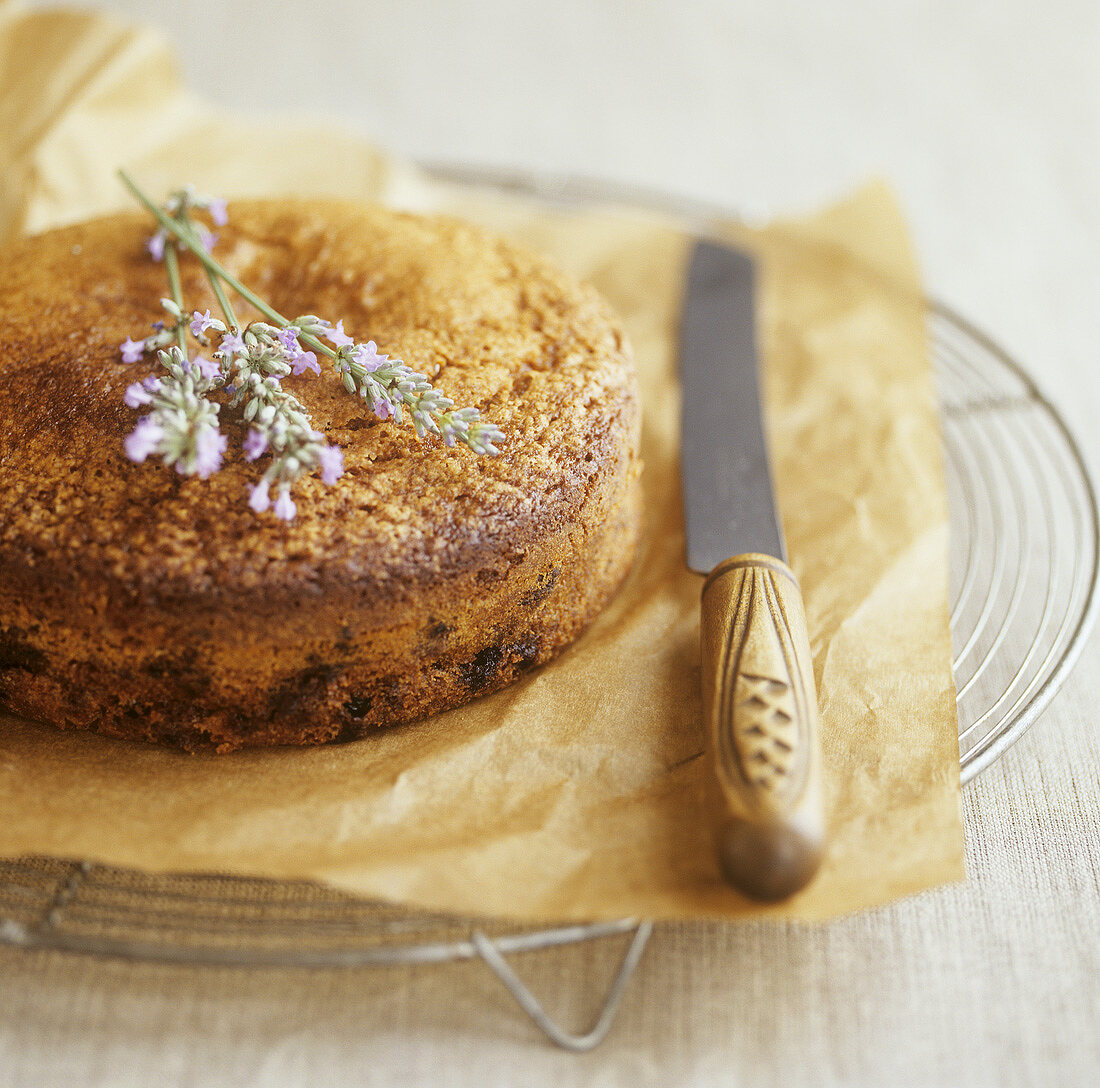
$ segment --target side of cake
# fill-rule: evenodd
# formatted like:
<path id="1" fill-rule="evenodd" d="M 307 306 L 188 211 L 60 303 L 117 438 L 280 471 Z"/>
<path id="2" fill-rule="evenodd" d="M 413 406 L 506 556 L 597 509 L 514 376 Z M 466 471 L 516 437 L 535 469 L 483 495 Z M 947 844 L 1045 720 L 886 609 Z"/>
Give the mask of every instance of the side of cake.
<path id="1" fill-rule="evenodd" d="M 209 479 L 184 478 L 155 463 L 132 464 L 122 450 L 135 416 L 122 402 L 122 390 L 151 371 L 150 363 L 122 363 L 118 343 L 157 319 L 164 272 L 144 251 L 149 225 L 141 216 L 112 217 L 26 239 L 0 254 L 0 701 L 13 712 L 59 725 L 193 748 L 315 743 L 360 737 L 379 727 L 413 721 L 498 689 L 568 645 L 609 600 L 630 566 L 640 526 L 637 396 L 629 349 L 617 320 L 600 298 L 532 254 L 466 224 L 341 203 L 280 201 L 236 203 L 218 245 L 219 259 L 284 312 L 332 314 L 424 374 L 458 403 L 477 406 L 507 437 L 498 457 L 480 457 L 371 415 L 330 370 L 285 380 L 309 400 L 315 426 L 344 451 L 344 476 L 332 488 L 304 478 L 298 487 L 298 517 L 287 525 L 248 508 L 248 485 L 256 476 L 240 451 L 245 426 L 223 418 L 229 449 L 224 467 Z M 200 310 L 216 304 L 196 262 L 183 262 L 185 296 Z"/>

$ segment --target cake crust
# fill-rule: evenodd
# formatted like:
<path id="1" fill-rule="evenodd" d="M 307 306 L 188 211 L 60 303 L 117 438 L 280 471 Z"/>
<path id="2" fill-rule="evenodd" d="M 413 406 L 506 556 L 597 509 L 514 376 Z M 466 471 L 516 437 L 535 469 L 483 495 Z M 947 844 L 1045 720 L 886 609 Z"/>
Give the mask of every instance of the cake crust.
<path id="1" fill-rule="evenodd" d="M 143 248 L 149 222 L 142 216 L 109 217 L 23 240 L 0 254 L 0 702 L 14 712 L 57 724 L 194 749 L 326 742 L 421 718 L 497 689 L 567 646 L 607 602 L 629 568 L 639 528 L 638 404 L 629 348 L 615 316 L 592 289 L 576 285 L 543 259 L 463 222 L 337 202 L 259 201 L 236 203 L 218 244 L 218 259 L 283 313 L 322 313 L 422 372 L 458 404 L 475 406 L 507 435 L 500 457 L 482 457 L 375 418 L 330 372 L 284 380 L 311 412 L 315 426 L 345 450 L 345 476 L 332 488 L 308 476 L 295 486 L 299 515 L 290 526 L 247 508 L 247 488 L 260 474 L 239 452 L 245 428 L 223 408 L 221 426 L 231 449 L 223 469 L 208 481 L 182 477 L 156 463 L 131 464 L 121 443 L 138 416 L 121 402 L 124 389 L 154 365 L 121 363 L 117 344 L 155 322 L 165 277 Z M 197 309 L 218 308 L 195 262 L 184 259 L 184 298 Z"/>

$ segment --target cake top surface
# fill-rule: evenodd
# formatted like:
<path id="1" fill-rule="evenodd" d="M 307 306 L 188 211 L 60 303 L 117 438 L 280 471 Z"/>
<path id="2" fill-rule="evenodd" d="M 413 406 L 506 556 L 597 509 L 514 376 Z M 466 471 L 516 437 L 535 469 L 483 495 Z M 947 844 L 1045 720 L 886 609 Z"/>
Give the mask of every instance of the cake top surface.
<path id="1" fill-rule="evenodd" d="M 0 252 L 0 568 L 29 562 L 94 573 L 140 590 L 303 589 L 330 578 L 404 580 L 473 562 L 482 541 L 523 547 L 528 534 L 550 531 L 580 499 L 636 417 L 633 372 L 620 325 L 593 289 L 576 284 L 543 259 L 467 223 L 347 203 L 285 200 L 234 203 L 217 245 L 218 260 L 281 313 L 318 313 L 419 371 L 460 406 L 473 406 L 506 434 L 500 455 L 487 458 L 376 417 L 360 398 L 347 394 L 332 367 L 283 381 L 306 405 L 315 427 L 344 450 L 345 475 L 331 487 L 308 475 L 294 485 L 299 515 L 289 524 L 248 508 L 248 490 L 263 471 L 240 452 L 247 425 L 223 407 L 219 426 L 230 442 L 224 467 L 208 480 L 180 476 L 153 459 L 136 465 L 125 457 L 123 441 L 140 416 L 121 399 L 126 386 L 157 370 L 153 357 L 126 365 L 117 346 L 159 320 L 165 270 L 144 249 L 152 221 L 141 214 L 103 218 L 22 240 Z M 181 258 L 186 309 L 218 309 L 197 261 Z M 244 322 L 260 316 L 243 304 L 237 310 Z"/>

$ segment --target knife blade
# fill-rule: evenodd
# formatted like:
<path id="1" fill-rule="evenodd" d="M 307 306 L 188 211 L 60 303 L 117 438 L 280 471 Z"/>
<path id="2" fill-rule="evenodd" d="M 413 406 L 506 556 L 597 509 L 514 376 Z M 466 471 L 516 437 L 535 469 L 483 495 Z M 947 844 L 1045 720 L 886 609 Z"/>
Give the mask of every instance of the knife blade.
<path id="1" fill-rule="evenodd" d="M 719 864 L 728 883 L 762 901 L 784 899 L 808 883 L 820 865 L 825 843 L 817 698 L 800 585 L 790 567 L 775 501 L 759 393 L 754 264 L 747 254 L 708 240 L 699 240 L 691 255 L 681 323 L 682 469 L 688 567 L 707 576 L 702 587 L 700 628 L 703 707 L 716 789 L 715 839 Z"/>

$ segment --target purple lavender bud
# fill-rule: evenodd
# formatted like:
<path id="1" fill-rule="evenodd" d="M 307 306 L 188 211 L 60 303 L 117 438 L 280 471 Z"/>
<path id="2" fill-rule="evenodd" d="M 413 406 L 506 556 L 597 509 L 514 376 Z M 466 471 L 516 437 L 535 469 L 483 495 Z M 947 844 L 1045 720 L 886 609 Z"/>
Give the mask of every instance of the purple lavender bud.
<path id="1" fill-rule="evenodd" d="M 296 326 L 290 325 L 282 329 L 278 334 L 279 341 L 286 350 L 292 356 L 301 350 L 297 338 L 301 330 Z"/>
<path id="2" fill-rule="evenodd" d="M 266 480 L 262 480 L 250 489 L 249 505 L 254 512 L 261 513 L 267 511 L 270 507 L 269 485 Z"/>
<path id="3" fill-rule="evenodd" d="M 373 403 L 373 410 L 379 419 L 386 420 L 391 413 L 392 407 L 388 401 L 384 399 L 379 399 Z"/>
<path id="4" fill-rule="evenodd" d="M 227 202 L 224 198 L 211 198 L 208 203 L 207 207 L 212 220 L 216 226 L 221 227 L 226 225 L 228 221 Z"/>
<path id="5" fill-rule="evenodd" d="M 195 223 L 195 229 L 197 234 L 202 248 L 208 251 L 212 250 L 216 244 L 218 239 L 218 235 L 212 232 L 201 223 Z"/>
<path id="6" fill-rule="evenodd" d="M 337 347 L 341 347 L 348 346 L 354 343 L 353 338 L 345 334 L 343 327 L 343 320 L 337 322 L 336 326 L 323 333 L 324 337 Z"/>
<path id="7" fill-rule="evenodd" d="M 227 438 L 214 428 L 203 428 L 196 437 L 195 444 L 196 457 L 195 462 L 195 471 L 201 479 L 205 479 L 220 469 L 223 457 L 227 444 Z"/>
<path id="8" fill-rule="evenodd" d="M 143 383 L 135 382 L 128 386 L 124 395 L 124 401 L 127 406 L 134 409 L 147 405 L 152 402 L 152 397 L 148 391 L 144 387 Z"/>
<path id="9" fill-rule="evenodd" d="M 141 385 L 146 391 L 152 393 L 161 389 L 161 384 L 160 379 L 152 375 L 150 375 L 142 380 Z"/>
<path id="10" fill-rule="evenodd" d="M 267 439 L 262 433 L 254 428 L 251 428 L 242 445 L 242 448 L 246 458 L 249 462 L 254 461 L 260 457 L 266 449 L 268 444 Z"/>
<path id="11" fill-rule="evenodd" d="M 285 484 L 280 490 L 278 497 L 274 505 L 274 512 L 276 516 L 288 522 L 294 519 L 297 511 L 296 506 L 290 496 L 289 489 Z"/>
<path id="12" fill-rule="evenodd" d="M 147 241 L 147 249 L 155 261 L 162 261 L 164 256 L 166 237 L 163 230 L 159 230 Z"/>
<path id="13" fill-rule="evenodd" d="M 129 338 L 120 345 L 123 362 L 128 363 L 139 362 L 145 352 L 144 341 L 137 341 Z"/>
<path id="14" fill-rule="evenodd" d="M 322 472 L 322 480 L 325 485 L 333 485 L 343 473 L 343 451 L 336 445 L 326 445 L 319 450 L 318 457 Z"/>
<path id="15" fill-rule="evenodd" d="M 299 375 L 309 369 L 320 375 L 320 367 L 315 353 L 311 351 L 299 353 L 293 362 L 292 370 L 292 374 Z"/>
<path id="16" fill-rule="evenodd" d="M 133 461 L 140 463 L 144 462 L 149 455 L 155 452 L 164 434 L 162 426 L 151 416 L 145 416 L 138 423 L 134 429 L 127 437 L 124 442 L 126 455 Z"/>

